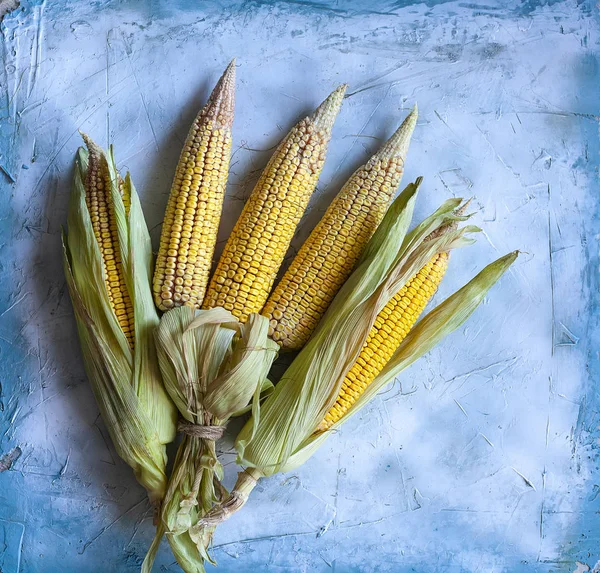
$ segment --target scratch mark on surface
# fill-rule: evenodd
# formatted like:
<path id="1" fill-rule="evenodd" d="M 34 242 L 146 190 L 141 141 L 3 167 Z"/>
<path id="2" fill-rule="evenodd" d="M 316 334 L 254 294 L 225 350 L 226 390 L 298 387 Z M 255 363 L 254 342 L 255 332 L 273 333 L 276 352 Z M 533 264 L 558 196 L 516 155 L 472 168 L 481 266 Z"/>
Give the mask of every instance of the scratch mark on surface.
<path id="1" fill-rule="evenodd" d="M 0 317 L 4 316 L 7 313 L 24 300 L 27 296 L 31 294 L 30 292 L 26 292 L 1 313 L 0 312 Z"/>
<path id="2" fill-rule="evenodd" d="M 481 232 L 492 248 L 496 251 L 498 251 L 497 247 L 495 245 L 487 233 L 483 228 L 481 231 Z"/>
<path id="3" fill-rule="evenodd" d="M 282 95 L 296 101 L 302 102 L 303 101 L 299 98 L 293 95 L 288 94 L 283 92 L 281 92 L 281 96 Z"/>
<path id="4" fill-rule="evenodd" d="M 228 542 L 213 546 L 213 549 L 221 549 L 221 548 L 239 544 L 253 543 L 258 542 L 284 538 L 304 536 L 311 535 L 317 536 L 320 530 L 315 530 L 303 532 L 295 532 L 264 536 L 245 539 Z"/>
<path id="5" fill-rule="evenodd" d="M 381 83 L 376 84 L 374 83 L 395 72 L 404 67 L 406 67 L 407 63 L 402 63 L 378 75 L 367 80 L 363 86 L 359 86 L 357 89 L 352 92 L 345 95 L 345 98 L 347 98 L 367 90 L 387 84 Z"/>
<path id="6" fill-rule="evenodd" d="M 341 465 L 341 453 L 338 456 L 338 462 L 336 474 L 336 487 L 334 497 L 334 527 L 337 526 L 338 504 L 339 493 L 340 483 L 340 476 L 342 472 Z"/>
<path id="7" fill-rule="evenodd" d="M 106 70 L 105 74 L 106 92 L 107 99 L 110 93 L 110 50 L 111 46 L 110 41 L 110 34 L 112 30 L 109 30 L 106 35 Z M 106 127 L 107 147 L 110 143 L 110 105 L 107 105 L 106 116 Z"/>
<path id="8" fill-rule="evenodd" d="M 26 102 L 30 99 L 37 80 L 38 72 L 41 66 L 42 58 L 43 35 L 44 23 L 43 15 L 46 4 L 46 0 L 43 0 L 35 12 L 34 18 L 36 28 L 35 45 L 32 49 L 31 54 L 31 60 L 29 68 L 28 88 L 27 91 Z"/>
<path id="9" fill-rule="evenodd" d="M 123 32 L 123 40 L 126 46 L 126 48 L 129 47 L 126 51 L 129 64 L 135 82 L 138 89 L 139 93 L 147 120 L 149 126 L 154 140 L 157 152 L 159 150 L 159 146 L 158 141 L 154 127 L 152 123 L 147 103 L 145 98 L 131 59 L 131 48 L 128 44 L 125 36 Z"/>
<path id="10" fill-rule="evenodd" d="M 468 418 L 469 417 L 466 411 L 462 405 L 454 398 L 453 399 L 456 404 L 460 409 L 465 416 L 466 417 Z"/>
<path id="11" fill-rule="evenodd" d="M 130 513 L 142 504 L 146 502 L 146 495 L 141 500 L 137 502 L 108 525 L 102 528 L 98 534 L 85 543 L 82 549 L 78 552 L 80 555 L 84 553 L 88 547 L 94 543 L 98 539 L 107 531 L 111 528 L 124 517 Z"/>
<path id="12" fill-rule="evenodd" d="M 345 99 L 366 91 L 377 88 L 382 87 L 388 86 L 390 89 L 397 85 L 401 83 L 399 79 L 395 81 L 385 82 L 368 85 L 362 88 L 356 90 L 350 93 L 345 95 L 344 98 Z"/>
<path id="13" fill-rule="evenodd" d="M 386 93 L 377 103 L 369 116 L 366 121 L 363 125 L 354 139 L 352 143 L 346 152 L 343 156 L 340 162 L 333 173 L 336 174 L 345 163 L 348 156 L 351 151 L 356 144 L 360 135 L 362 135 L 367 126 L 381 105 L 387 98 L 390 92 L 391 88 L 386 91 Z"/>
<path id="14" fill-rule="evenodd" d="M 555 283 L 553 263 L 552 231 L 551 226 L 551 212 L 549 208 L 547 217 L 548 221 L 548 251 L 549 261 L 550 277 L 551 299 L 551 321 L 552 319 L 551 328 L 552 329 L 551 336 L 551 342 L 552 346 L 551 351 L 551 355 L 554 356 L 555 344 L 555 290 Z M 549 184 L 548 187 L 548 198 L 550 203 L 551 188 Z"/>
<path id="15" fill-rule="evenodd" d="M 480 432 L 480 434 L 487 443 L 493 448 L 495 448 L 494 444 L 488 439 L 486 435 Z"/>
<path id="16" fill-rule="evenodd" d="M 131 545 L 140 527 L 144 520 L 148 517 L 148 513 L 152 510 L 151 506 L 147 511 L 143 512 L 135 523 L 133 529 L 132 534 L 127 544 L 123 548 L 124 550 Z"/>
<path id="17" fill-rule="evenodd" d="M 566 327 L 563 323 L 559 321 L 559 323 L 563 330 L 563 333 L 566 337 L 566 341 L 557 343 L 554 347 L 576 346 L 580 339 Z"/>
<path id="18" fill-rule="evenodd" d="M 531 488 L 535 491 L 537 491 L 533 483 L 529 479 L 516 469 L 515 468 L 511 466 L 511 468 L 515 473 L 521 477 L 527 486 Z"/>
<path id="19" fill-rule="evenodd" d="M 106 449 L 109 454 L 111 461 L 110 462 L 103 460 L 105 463 L 109 463 L 112 465 L 116 465 L 115 459 L 114 458 L 110 447 L 109 444 L 100 427 L 97 423 L 100 416 L 101 415 L 98 415 L 94 423 L 100 434 L 105 445 Z"/>
<path id="20" fill-rule="evenodd" d="M 394 517 L 394 515 L 390 515 L 390 516 L 380 518 L 376 520 L 370 521 L 360 522 L 355 524 L 347 525 L 343 525 L 338 528 L 338 529 L 342 530 L 355 528 L 360 527 L 362 527 L 366 525 L 372 525 L 380 523 L 392 517 Z"/>
<path id="21" fill-rule="evenodd" d="M 517 113 L 524 114 L 533 114 L 552 115 L 562 117 L 574 117 L 578 118 L 589 119 L 593 121 L 600 121 L 600 115 L 596 115 L 591 113 L 574 112 L 566 111 L 555 111 L 543 110 L 537 111 L 520 111 Z"/>
<path id="22" fill-rule="evenodd" d="M 67 135 L 55 153 L 50 159 L 47 165 L 34 186 L 32 193 L 35 194 L 44 178 L 64 148 L 69 142 L 71 138 L 79 132 L 80 126 L 96 113 L 101 106 L 108 102 L 109 98 L 107 98 L 99 102 L 97 106 L 92 107 L 90 113 L 86 115 L 82 120 L 80 115 L 74 123 L 78 126 L 71 132 Z M 125 86 L 112 94 L 112 98 L 125 90 L 127 86 Z"/>
<path id="23" fill-rule="evenodd" d="M 445 389 L 440 395 L 441 398 L 447 393 L 452 383 L 458 380 L 469 378 L 470 376 L 484 372 L 496 366 L 507 364 L 511 367 L 518 359 L 518 357 L 513 357 L 511 358 L 495 362 L 482 367 L 476 368 L 472 370 L 462 374 L 457 375 L 450 379 L 444 381 Z M 461 385 L 455 390 L 458 390 L 463 386 Z"/>
<path id="24" fill-rule="evenodd" d="M 2 171 L 11 182 L 12 183 L 16 183 L 16 178 L 9 172 L 8 168 L 1 164 L 0 165 L 0 171 Z"/>
<path id="25" fill-rule="evenodd" d="M 497 160 L 502 164 L 504 168 L 508 171 L 521 183 L 521 179 L 520 174 L 515 171 L 509 166 L 507 164 L 499 154 L 494 146 L 484 131 L 477 125 L 476 126 L 477 130 L 479 131 L 485 140 L 488 144 Z"/>
<path id="26" fill-rule="evenodd" d="M 546 478 L 546 469 L 544 466 L 544 470 L 542 474 L 542 501 L 540 511 L 540 517 L 539 538 L 540 536 L 539 545 L 539 549 L 537 559 L 538 563 L 541 558 L 542 549 L 544 534 L 544 520 L 545 500 Z"/>
<path id="27" fill-rule="evenodd" d="M 65 474 L 67 470 L 69 464 L 71 453 L 71 449 L 70 447 L 65 461 L 65 462 L 62 467 L 60 471 L 59 470 L 58 478 L 62 478 Z"/>
<path id="28" fill-rule="evenodd" d="M 6 519 L 1 519 L 0 517 L 0 521 L 20 526 L 21 528 L 21 533 L 19 539 L 18 546 L 16 552 L 17 557 L 16 570 L 17 572 L 21 571 L 21 561 L 23 549 L 23 544 L 25 529 L 25 524 L 20 522 Z"/>

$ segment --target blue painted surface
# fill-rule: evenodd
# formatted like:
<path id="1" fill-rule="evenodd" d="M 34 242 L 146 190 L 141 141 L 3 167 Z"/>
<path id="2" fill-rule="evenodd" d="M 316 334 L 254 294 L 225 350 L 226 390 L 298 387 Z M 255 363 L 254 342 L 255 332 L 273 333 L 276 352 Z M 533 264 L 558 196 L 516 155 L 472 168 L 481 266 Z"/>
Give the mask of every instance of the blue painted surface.
<path id="1" fill-rule="evenodd" d="M 129 469 L 115 455 L 85 379 L 60 263 L 60 228 L 65 221 L 72 162 L 81 128 L 103 144 L 114 141 L 119 167 L 131 170 L 156 241 L 171 178 L 187 127 L 230 57 L 238 56 L 238 102 L 234 136 L 236 148 L 221 236 L 226 237 L 272 147 L 291 124 L 343 80 L 351 83 L 315 201 L 294 244 L 300 245 L 339 186 L 418 101 L 421 115 L 407 164 L 406 180 L 421 174 L 427 176 L 417 213 L 421 216 L 450 195 L 474 195 L 478 222 L 487 231 L 476 246 L 455 255 L 439 296 L 448 294 L 497 254 L 521 247 L 526 253 L 461 332 L 456 333 L 334 436 L 300 472 L 266 480 L 245 509 L 218 532 L 215 542 L 220 571 L 454 572 L 584 572 L 600 561 L 600 369 L 599 250 L 599 14 L 593 2 L 363 2 L 206 2 L 94 2 L 60 2 L 26 1 L 0 24 L 2 39 L 0 89 L 0 457 L 20 447 L 22 454 L 0 477 L 0 570 L 6 573 L 136 571 L 152 534 L 151 512 Z M 157 563 L 157 571 L 178 571 L 165 546 Z"/>

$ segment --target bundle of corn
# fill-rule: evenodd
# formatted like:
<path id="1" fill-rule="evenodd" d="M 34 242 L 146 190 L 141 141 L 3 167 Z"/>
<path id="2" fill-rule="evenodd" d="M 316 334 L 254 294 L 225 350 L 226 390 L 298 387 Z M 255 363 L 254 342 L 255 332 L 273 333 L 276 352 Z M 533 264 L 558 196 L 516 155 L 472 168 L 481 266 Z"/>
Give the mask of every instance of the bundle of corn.
<path id="1" fill-rule="evenodd" d="M 129 175 L 123 181 L 116 170 L 112 149 L 106 154 L 88 137 L 83 135 L 88 150 L 80 148 L 76 159 L 75 174 L 68 216 L 68 234 L 63 234 L 64 268 L 76 318 L 85 367 L 101 413 L 118 453 L 133 469 L 137 479 L 145 487 L 152 502 L 157 505 L 163 499 L 167 486 L 165 445 L 175 437 L 176 411 L 162 385 L 153 339 L 154 331 L 159 321 L 152 299 L 150 284 L 152 269 L 152 254 L 149 236 L 138 197 Z"/>
<path id="2" fill-rule="evenodd" d="M 490 264 L 466 285 L 414 324 L 443 277 L 449 251 L 472 242 L 465 234 L 480 230 L 472 226 L 458 227 L 457 222 L 468 219 L 458 211 L 461 199 L 447 200 L 436 212 L 407 233 L 420 180 L 407 187 L 391 206 L 382 223 L 371 239 L 355 271 L 341 289 L 311 339 L 284 374 L 281 381 L 260 408 L 260 416 L 253 416 L 237 437 L 238 462 L 247 468 L 239 474 L 235 488 L 228 497 L 199 521 L 193 534 L 198 536 L 204 527 L 213 527 L 242 507 L 260 478 L 293 469 L 304 463 L 333 431 L 368 402 L 381 388 L 465 321 L 483 299 L 486 293 L 516 258 L 517 253 L 511 253 Z"/>
<path id="3" fill-rule="evenodd" d="M 244 323 L 252 312 L 260 312 L 266 301 L 297 226 L 315 189 L 324 163 L 333 125 L 340 108 L 346 88 L 343 84 L 338 88 L 309 116 L 300 121 L 287 135 L 279 145 L 265 168 L 243 210 L 227 242 L 209 286 L 203 308 L 207 309 L 219 306 L 231 312 Z"/>
<path id="4" fill-rule="evenodd" d="M 253 398 L 256 405 L 261 390 L 265 388 L 269 368 L 279 348 L 268 336 L 269 320 L 254 313 L 263 306 L 297 225 L 315 188 L 323 164 L 332 127 L 342 102 L 345 86 L 337 89 L 309 116 L 296 125 L 277 148 L 248 201 L 229 239 L 209 287 L 203 307 L 195 319 L 191 309 L 173 307 L 197 307 L 202 300 L 216 238 L 218 218 L 210 217 L 207 227 L 198 217 L 197 202 L 192 192 L 194 184 L 204 201 L 212 200 L 220 212 L 226 180 L 230 143 L 212 151 L 222 159 L 218 163 L 193 142 L 204 137 L 215 141 L 215 129 L 230 142 L 233 117 L 234 88 L 232 63 L 217 85 L 207 105 L 195 122 L 181 157 L 165 218 L 154 284 L 155 303 L 165 311 L 156 338 L 165 385 L 184 421 L 178 427 L 184 434 L 168 489 L 157 534 L 144 563 L 144 571 L 150 571 L 160 538 L 164 531 L 179 563 L 187 573 L 203 570 L 202 562 L 210 557 L 206 550 L 213 533 L 205 528 L 199 536 L 193 534 L 197 520 L 221 500 L 220 467 L 215 454 L 215 440 L 222 436 L 224 422 Z M 194 268 L 203 270 L 201 276 L 188 269 L 192 251 Z M 193 171 L 196 176 L 186 183 L 182 174 Z M 201 232 L 210 248 L 197 245 Z M 183 220 L 188 211 L 191 219 L 187 227 Z"/>
<path id="5" fill-rule="evenodd" d="M 141 569 L 150 572 L 161 538 L 166 534 L 175 557 L 186 573 L 203 573 L 215 526 L 242 507 L 260 478 L 293 469 L 306 461 L 331 433 L 367 403 L 384 386 L 466 320 L 518 254 L 512 252 L 489 265 L 470 282 L 419 320 L 445 273 L 450 251 L 474 241 L 466 236 L 480 229 L 458 224 L 468 219 L 460 199 L 449 200 L 408 233 L 421 178 L 406 188 L 392 204 L 391 199 L 401 181 L 406 154 L 417 117 L 416 107 L 382 148 L 347 181 L 293 261 L 274 292 L 270 292 L 292 238 L 317 183 L 346 87 L 341 85 L 308 117 L 299 122 L 277 147 L 239 217 L 210 282 L 209 277 L 229 168 L 235 96 L 235 62 L 231 62 L 191 127 L 178 164 L 166 210 L 153 282 L 150 242 L 138 199 L 128 174 L 124 181 L 117 172 L 111 148 L 107 154 L 84 135 L 88 151 L 79 149 L 68 223 L 70 233 L 63 235 L 64 263 L 86 366 L 101 412 L 119 454 L 132 468 L 160 513 L 156 535 Z M 225 491 L 215 445 L 230 418 L 250 409 L 253 414 L 236 439 L 238 462 L 245 467 L 231 493 Z M 301 350 L 275 389 L 267 378 L 279 350 Z M 169 482 L 165 477 L 165 445 L 174 438 L 176 427 L 183 435 Z M 164 313 L 160 321 L 153 303 Z"/>
<path id="6" fill-rule="evenodd" d="M 304 243 L 281 280 L 270 296 L 262 312 L 270 321 L 270 334 L 283 350 L 297 350 L 304 346 L 331 302 L 352 271 L 372 235 L 383 218 L 403 176 L 405 159 L 418 114 L 416 106 L 394 134 L 368 162 L 355 171 L 332 202 L 318 224 Z"/>

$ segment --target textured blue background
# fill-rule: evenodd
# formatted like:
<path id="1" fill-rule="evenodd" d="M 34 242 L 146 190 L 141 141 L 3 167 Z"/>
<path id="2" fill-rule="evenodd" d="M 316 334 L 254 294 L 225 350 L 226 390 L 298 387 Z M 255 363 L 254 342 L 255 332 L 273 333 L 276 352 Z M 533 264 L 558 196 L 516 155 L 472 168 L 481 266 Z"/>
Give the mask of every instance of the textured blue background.
<path id="1" fill-rule="evenodd" d="M 104 145 L 114 142 L 119 166 L 131 170 L 156 241 L 173 171 L 189 124 L 229 59 L 238 57 L 238 102 L 234 133 L 235 153 L 220 238 L 226 237 L 272 147 L 293 123 L 343 80 L 351 84 L 316 196 L 294 243 L 299 245 L 343 181 L 394 129 L 416 100 L 421 112 L 404 179 L 426 175 L 417 215 L 423 215 L 448 196 L 473 196 L 483 234 L 477 245 L 455 255 L 439 296 L 447 295 L 493 257 L 518 247 L 526 252 L 468 323 L 345 426 L 299 472 L 266 480 L 243 511 L 217 533 L 215 554 L 221 571 L 402 572 L 582 572 L 600 569 L 600 510 L 599 279 L 599 13 L 593 1 L 451 2 L 372 1 L 220 2 L 99 1 L 88 3 L 60 0 L 55 2 L 25 1 L 1 21 L 0 89 L 0 572 L 32 573 L 136 571 L 152 534 L 151 512 L 129 469 L 115 455 L 85 379 L 60 262 L 60 227 L 65 223 L 72 162 L 82 129 Z M 165 545 L 158 560 L 157 571 L 179 571 Z M 235 466 L 227 465 L 229 483 Z"/>

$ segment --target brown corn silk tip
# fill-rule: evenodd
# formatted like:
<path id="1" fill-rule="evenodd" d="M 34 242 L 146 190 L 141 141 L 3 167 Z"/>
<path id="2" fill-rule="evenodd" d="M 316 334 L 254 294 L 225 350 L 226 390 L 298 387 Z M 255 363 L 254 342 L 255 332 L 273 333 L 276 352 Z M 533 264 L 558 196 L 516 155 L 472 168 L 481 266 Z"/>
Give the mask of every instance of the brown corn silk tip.
<path id="1" fill-rule="evenodd" d="M 418 114 L 416 105 L 397 130 L 370 160 L 352 175 L 335 198 L 320 221 L 301 248 L 267 302 L 262 312 L 270 321 L 270 336 L 285 350 L 298 350 L 304 346 L 337 293 L 352 271 L 372 235 L 381 222 L 401 181 L 407 152 Z"/>
<path id="2" fill-rule="evenodd" d="M 206 292 L 226 187 L 232 140 L 231 130 L 234 116 L 235 100 L 235 60 L 233 60 L 218 81 L 205 106 L 199 113 L 191 127 L 179 160 L 165 214 L 153 282 L 153 293 L 156 306 L 164 311 L 177 306 L 185 305 L 199 309 Z"/>
<path id="3" fill-rule="evenodd" d="M 112 182 L 106 157 L 103 151 L 87 134 L 80 133 L 88 149 L 88 169 L 84 180 L 85 199 L 92 226 L 101 254 L 105 282 L 111 307 L 116 315 L 118 322 L 129 343 L 131 349 L 134 349 L 134 309 L 126 286 L 112 192 Z M 125 192 L 125 186 L 119 175 L 118 184 L 127 213 L 130 205 L 130 195 Z"/>
<path id="4" fill-rule="evenodd" d="M 426 237 L 425 237 L 424 241 L 432 240 L 432 239 L 436 238 L 449 231 L 456 230 L 458 227 L 458 220 L 453 220 L 441 226 Z M 471 198 L 470 198 L 457 208 L 453 213 L 456 217 L 462 217 L 465 215 L 466 211 L 472 200 Z"/>
<path id="5" fill-rule="evenodd" d="M 295 231 L 315 188 L 324 162 L 332 128 L 342 102 L 346 85 L 336 89 L 313 113 L 296 124 L 278 146 L 252 192 L 227 242 L 209 286 L 203 308 L 208 309 L 220 306 L 231 312 L 244 323 L 250 314 L 260 312 L 266 301 Z"/>

